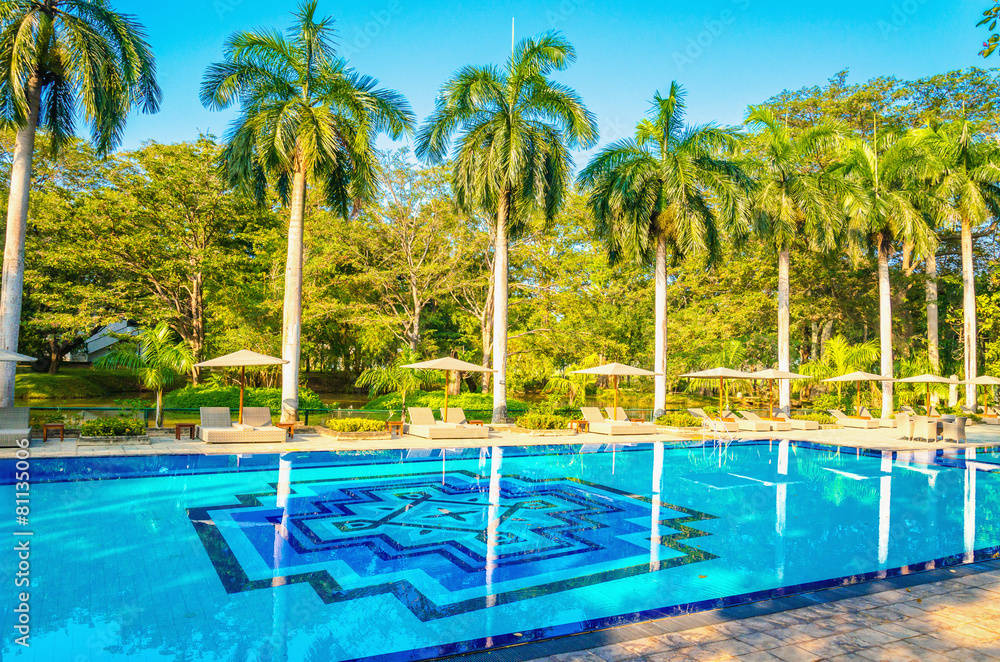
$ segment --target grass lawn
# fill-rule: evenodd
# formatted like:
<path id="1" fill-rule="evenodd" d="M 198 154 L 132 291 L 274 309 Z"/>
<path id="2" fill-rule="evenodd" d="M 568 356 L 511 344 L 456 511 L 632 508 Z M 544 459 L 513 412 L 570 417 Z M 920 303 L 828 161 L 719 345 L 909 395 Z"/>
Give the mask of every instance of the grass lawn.
<path id="1" fill-rule="evenodd" d="M 133 376 L 121 371 L 99 370 L 89 367 L 64 367 L 55 375 L 33 372 L 28 368 L 19 368 L 16 375 L 15 396 L 17 400 L 93 400 L 112 396 L 131 395 L 139 392 L 140 388 L 138 380 Z"/>

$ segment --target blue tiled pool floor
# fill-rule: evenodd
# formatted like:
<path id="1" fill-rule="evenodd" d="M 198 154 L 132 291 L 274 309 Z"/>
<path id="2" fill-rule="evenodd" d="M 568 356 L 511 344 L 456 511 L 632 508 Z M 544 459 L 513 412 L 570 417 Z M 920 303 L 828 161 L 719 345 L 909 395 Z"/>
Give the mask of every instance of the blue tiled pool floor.
<path id="1" fill-rule="evenodd" d="M 478 649 L 714 607 L 814 587 L 988 558 L 1000 550 L 1000 466 L 997 455 L 982 451 L 881 454 L 767 440 L 728 445 L 498 448 L 424 452 L 317 453 L 246 457 L 160 457 L 36 461 L 32 500 L 34 537 L 33 647 L 29 652 L 5 642 L 2 654 L 11 660 L 169 660 L 321 662 L 370 658 L 404 660 Z"/>

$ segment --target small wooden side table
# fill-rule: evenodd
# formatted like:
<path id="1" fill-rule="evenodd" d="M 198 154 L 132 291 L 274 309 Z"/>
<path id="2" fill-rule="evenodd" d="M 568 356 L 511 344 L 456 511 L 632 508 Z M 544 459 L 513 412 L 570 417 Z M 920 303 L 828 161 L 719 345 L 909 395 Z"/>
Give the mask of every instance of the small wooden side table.
<path id="1" fill-rule="evenodd" d="M 58 430 L 59 432 L 60 441 L 64 441 L 65 435 L 65 423 L 43 423 L 43 442 L 47 441 L 50 431 L 54 431 Z"/>
<path id="2" fill-rule="evenodd" d="M 585 433 L 589 432 L 589 422 L 585 420 L 572 420 L 569 424 L 569 429 L 574 430 L 580 433 Z"/>
<path id="3" fill-rule="evenodd" d="M 182 432 L 186 430 L 189 432 L 189 439 L 195 439 L 195 431 L 196 425 L 192 423 L 176 423 L 174 427 L 175 427 L 175 440 L 180 440 Z"/>
<path id="4" fill-rule="evenodd" d="M 403 428 L 404 424 L 403 421 L 386 421 L 386 430 L 391 436 L 394 431 L 401 437 L 403 433 Z"/>
<path id="5" fill-rule="evenodd" d="M 483 426 L 485 425 L 484 421 L 480 420 L 469 420 L 466 424 L 477 426 Z"/>
<path id="6" fill-rule="evenodd" d="M 294 422 L 279 422 L 274 425 L 280 428 L 286 429 L 288 438 L 292 438 L 294 436 L 294 432 L 296 423 Z"/>

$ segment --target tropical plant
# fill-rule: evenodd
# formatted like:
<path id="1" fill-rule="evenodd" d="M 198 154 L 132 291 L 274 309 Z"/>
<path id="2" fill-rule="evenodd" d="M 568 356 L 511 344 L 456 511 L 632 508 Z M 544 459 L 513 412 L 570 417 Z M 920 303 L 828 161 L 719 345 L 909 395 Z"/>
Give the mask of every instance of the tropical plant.
<path id="1" fill-rule="evenodd" d="M 332 419 L 328 419 L 325 425 L 329 430 L 337 432 L 384 432 L 386 428 L 386 424 L 383 420 L 360 417 L 347 417 L 349 418 Z"/>
<path id="2" fill-rule="evenodd" d="M 778 370 L 791 370 L 790 314 L 790 249 L 793 243 L 803 241 L 813 250 L 830 251 L 836 247 L 841 215 L 830 187 L 824 184 L 827 174 L 817 166 L 817 161 L 834 147 L 839 138 L 839 131 L 831 125 L 818 125 L 793 134 L 766 106 L 750 109 L 746 124 L 752 133 L 748 141 L 752 155 L 747 166 L 756 183 L 749 197 L 750 224 L 756 234 L 774 245 L 778 253 L 778 322 L 777 326 Z M 787 414 L 790 410 L 790 380 L 779 380 L 779 407 Z"/>
<path id="3" fill-rule="evenodd" d="M 404 368 L 403 365 L 415 363 L 420 360 L 418 355 L 411 351 L 403 351 L 391 363 L 369 368 L 362 373 L 356 381 L 355 386 L 368 388 L 370 398 L 389 393 L 400 393 L 402 401 L 402 408 L 405 414 L 407 394 L 420 390 L 439 381 L 440 374 L 435 371 L 409 368 Z"/>
<path id="4" fill-rule="evenodd" d="M 558 33 L 552 32 L 520 41 L 503 69 L 494 66 L 464 67 L 443 85 L 434 110 L 418 134 L 416 155 L 436 164 L 447 158 L 455 132 L 462 131 L 455 145 L 453 186 L 459 205 L 467 210 L 480 211 L 495 219 L 493 367 L 494 371 L 493 422 L 507 422 L 507 376 L 509 241 L 525 231 L 532 212 L 539 209 L 550 222 L 562 206 L 573 163 L 569 148 L 593 146 L 598 136 L 596 120 L 573 89 L 549 80 L 549 74 L 566 69 L 577 58 L 573 46 Z"/>
<path id="5" fill-rule="evenodd" d="M 846 185 L 842 189 L 842 198 L 848 226 L 848 237 L 853 250 L 873 249 L 877 256 L 879 301 L 881 374 L 891 376 L 893 371 L 892 298 L 889 261 L 898 241 L 912 246 L 915 255 L 924 255 L 935 249 L 936 238 L 922 209 L 929 209 L 927 181 L 932 173 L 932 166 L 919 141 L 911 137 L 903 137 L 891 131 L 879 134 L 876 126 L 871 139 L 857 138 L 846 144 L 839 164 L 832 168 Z M 882 411 L 893 411 L 893 383 L 887 381 L 882 383 Z"/>
<path id="6" fill-rule="evenodd" d="M 977 229 L 1000 218 L 1000 150 L 993 138 L 978 133 L 968 121 L 922 129 L 917 133 L 935 159 L 935 198 L 943 204 L 942 217 L 946 224 L 959 230 L 962 260 L 964 366 L 966 380 L 972 380 L 978 376 L 978 332 L 973 233 Z M 966 405 L 975 406 L 977 399 L 977 386 L 966 384 Z"/>
<path id="7" fill-rule="evenodd" d="M 82 117 L 89 126 L 93 145 L 103 155 L 120 145 L 127 117 L 136 104 L 146 113 L 157 112 L 161 95 L 155 79 L 155 62 L 143 28 L 132 16 L 112 11 L 104 0 L 14 0 L 0 4 L 0 120 L 17 130 L 12 156 L 0 305 L 0 348 L 16 351 L 18 346 L 24 276 L 24 256 L 28 208 L 37 127 L 43 128 L 55 153 L 74 135 L 77 118 Z M 14 392 L 14 363 L 0 364 L 0 407 L 10 407 Z"/>
<path id="8" fill-rule="evenodd" d="M 120 417 L 100 418 L 83 421 L 80 427 L 80 434 L 84 437 L 125 436 L 138 436 L 146 434 L 146 426 L 143 420 L 139 419 Z"/>
<path id="9" fill-rule="evenodd" d="M 268 188 L 273 188 L 290 212 L 283 312 L 282 356 L 289 362 L 282 368 L 283 422 L 297 419 L 301 343 L 303 238 L 307 186 L 317 187 L 332 210 L 346 218 L 356 203 L 371 200 L 379 186 L 379 160 L 374 140 L 384 131 L 395 139 L 412 130 L 414 119 L 408 104 L 397 92 L 378 88 L 378 80 L 356 73 L 337 53 L 333 44 L 333 18 L 316 18 L 317 0 L 310 0 L 300 5 L 286 37 L 271 28 L 233 33 L 225 45 L 224 61 L 209 66 L 202 81 L 201 102 L 208 108 L 219 110 L 238 104 L 241 112 L 227 133 L 220 161 L 230 183 L 265 205 Z"/>
<path id="10" fill-rule="evenodd" d="M 163 427 L 163 395 L 164 389 L 174 384 L 193 367 L 195 360 L 189 344 L 183 341 L 176 341 L 174 333 L 166 323 L 161 322 L 152 329 L 143 331 L 137 337 L 121 336 L 109 352 L 95 361 L 94 366 L 100 369 L 124 369 L 138 376 L 144 387 L 156 393 L 156 427 Z"/>
<path id="11" fill-rule="evenodd" d="M 690 127 L 685 125 L 685 94 L 682 86 L 673 82 L 667 98 L 655 93 L 650 116 L 638 124 L 634 137 L 616 142 L 600 151 L 580 174 L 579 183 L 589 191 L 588 204 L 595 218 L 597 234 L 605 242 L 611 262 L 630 261 L 655 265 L 655 327 L 654 370 L 657 374 L 654 387 L 654 411 L 663 414 L 666 399 L 667 299 L 667 260 L 694 255 L 715 256 L 719 250 L 720 218 L 729 222 L 737 218 L 741 190 L 748 188 L 748 181 L 736 162 L 728 158 L 738 144 L 735 132 L 710 125 Z"/>

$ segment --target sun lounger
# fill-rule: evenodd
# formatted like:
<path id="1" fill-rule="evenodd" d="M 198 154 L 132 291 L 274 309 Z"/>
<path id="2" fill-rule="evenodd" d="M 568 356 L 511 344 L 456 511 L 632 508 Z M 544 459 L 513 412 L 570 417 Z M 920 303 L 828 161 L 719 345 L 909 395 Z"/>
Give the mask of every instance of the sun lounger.
<path id="1" fill-rule="evenodd" d="M 449 407 L 446 411 L 447 415 L 445 418 L 445 409 L 441 409 L 440 411 L 442 415 L 442 421 L 446 421 L 448 423 L 463 425 L 467 425 L 468 421 L 463 408 Z"/>
<path id="2" fill-rule="evenodd" d="M 702 426 L 714 430 L 733 432 L 739 431 L 739 423 L 735 420 L 727 420 L 722 417 L 711 418 L 703 409 L 697 408 L 688 408 L 688 413 L 702 421 Z"/>
<path id="3" fill-rule="evenodd" d="M 19 441 L 31 438 L 30 413 L 29 408 L 19 407 L 0 409 L 0 447 L 16 447 Z"/>
<path id="4" fill-rule="evenodd" d="M 792 418 L 783 412 L 779 412 L 775 416 L 788 422 L 792 430 L 819 430 L 820 426 L 819 421 L 796 419 Z"/>
<path id="5" fill-rule="evenodd" d="M 741 422 L 741 430 L 744 422 L 747 421 L 757 423 L 762 423 L 767 426 L 764 430 L 771 431 L 791 431 L 791 423 L 785 420 L 766 420 L 759 417 L 756 413 L 744 411 L 738 413 L 746 420 Z M 751 431 L 759 431 L 757 428 Z"/>
<path id="6" fill-rule="evenodd" d="M 588 432 L 615 436 L 615 435 L 649 434 L 646 432 L 636 431 L 635 426 L 631 422 L 625 421 L 612 421 L 604 417 L 601 413 L 600 409 L 596 407 L 581 407 L 582 418 L 588 422 Z"/>
<path id="7" fill-rule="evenodd" d="M 982 416 L 982 422 L 987 425 L 1000 425 L 1000 413 L 993 407 L 985 407 L 985 412 Z"/>
<path id="8" fill-rule="evenodd" d="M 912 416 L 913 416 L 917 415 L 915 410 L 910 406 L 902 406 L 901 408 L 900 406 L 900 411 L 904 412 Z"/>
<path id="9" fill-rule="evenodd" d="M 872 419 L 878 421 L 880 428 L 887 428 L 891 429 L 896 428 L 897 424 L 895 419 L 891 418 L 875 418 L 866 407 L 862 407 L 860 414 L 862 418 L 867 417 Z"/>
<path id="10" fill-rule="evenodd" d="M 619 407 L 615 410 L 612 408 L 604 408 L 608 418 L 613 418 L 613 422 L 625 421 L 630 422 L 633 427 L 633 434 L 654 434 L 658 431 L 655 424 L 650 422 L 633 420 L 628 417 L 623 407 Z M 616 415 L 612 416 L 613 412 Z"/>
<path id="11" fill-rule="evenodd" d="M 848 416 L 838 409 L 832 409 L 828 412 L 836 419 L 838 424 L 842 425 L 846 428 L 875 429 L 880 427 L 879 422 L 869 418 L 857 418 Z"/>
<path id="12" fill-rule="evenodd" d="M 484 439 L 489 437 L 489 431 L 486 427 L 467 425 L 456 423 L 435 421 L 431 408 L 408 408 L 410 424 L 404 426 L 403 433 L 428 439 Z"/>
<path id="13" fill-rule="evenodd" d="M 965 414 L 972 416 L 973 415 L 980 415 L 983 411 L 983 407 L 971 407 L 964 405 L 961 406 L 961 411 Z"/>
<path id="14" fill-rule="evenodd" d="M 959 417 L 953 422 L 944 422 L 942 425 L 942 437 L 944 441 L 964 442 L 967 440 L 966 433 L 966 424 L 968 419 L 964 417 Z"/>
<path id="15" fill-rule="evenodd" d="M 229 407 L 201 407 L 200 412 L 200 425 L 196 427 L 196 437 L 206 443 L 283 443 L 287 437 L 286 431 L 271 424 L 270 411 L 266 408 L 245 408 L 244 413 L 244 424 L 232 423 Z"/>

